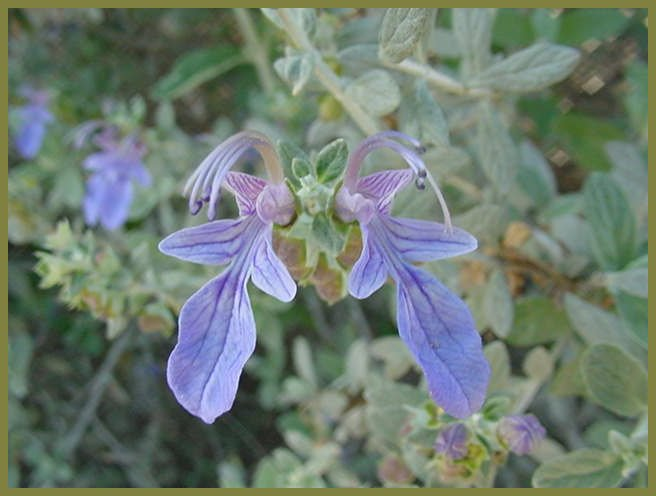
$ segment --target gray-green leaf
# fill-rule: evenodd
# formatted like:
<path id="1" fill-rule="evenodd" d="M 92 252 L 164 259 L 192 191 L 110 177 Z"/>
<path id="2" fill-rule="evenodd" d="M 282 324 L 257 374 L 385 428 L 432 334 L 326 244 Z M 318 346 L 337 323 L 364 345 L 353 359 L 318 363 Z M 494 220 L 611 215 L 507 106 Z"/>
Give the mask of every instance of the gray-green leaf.
<path id="1" fill-rule="evenodd" d="M 274 68 L 280 77 L 286 82 L 292 86 L 292 94 L 297 95 L 305 86 L 309 80 L 314 66 L 313 57 L 309 54 L 305 53 L 303 54 L 291 55 L 278 59 L 274 63 Z"/>
<path id="2" fill-rule="evenodd" d="M 474 87 L 484 87 L 504 92 L 514 92 L 521 93 L 535 91 L 543 89 L 562 80 L 570 74 L 579 61 L 580 56 L 577 50 L 569 47 L 545 43 L 537 43 L 510 56 L 488 67 L 477 76 L 469 80 L 469 84 Z"/>
<path id="3" fill-rule="evenodd" d="M 636 240 L 635 223 L 635 218 L 623 192 L 608 174 L 595 172 L 586 181 L 583 189 L 584 213 L 590 226 L 591 244 L 591 249 L 595 257 L 602 268 L 608 270 L 615 270 L 623 268 L 634 257 Z"/>
<path id="4" fill-rule="evenodd" d="M 636 416 L 645 410 L 647 406 L 647 375 L 641 364 L 616 346 L 607 344 L 599 344 L 591 347 L 584 352 L 580 366 L 583 379 L 590 397 L 594 402 L 617 414 L 631 417 Z"/>
<path id="5" fill-rule="evenodd" d="M 413 8 L 390 8 L 386 10 L 379 33 L 379 55 L 382 59 L 397 63 L 411 55 L 422 37 L 430 27 L 428 22 L 431 17 L 431 9 Z"/>
<path id="6" fill-rule="evenodd" d="M 517 300 L 515 306 L 515 316 L 512 330 L 507 337 L 507 342 L 516 346 L 530 346 L 553 341 L 569 332 L 570 327 L 564 312 L 553 303 L 552 299 L 542 296 L 527 296 Z"/>
<path id="7" fill-rule="evenodd" d="M 449 146 L 450 142 L 449 137 L 449 127 L 445 115 L 428 88 L 426 81 L 422 80 L 418 80 L 415 84 L 414 92 L 404 101 L 404 106 L 402 107 L 404 126 L 407 133 L 418 138 L 424 143 L 429 143 L 443 148 Z"/>
<path id="8" fill-rule="evenodd" d="M 466 79 L 481 72 L 488 64 L 491 56 L 490 51 L 492 28 L 496 11 L 492 9 L 464 8 L 457 8 L 452 10 L 452 21 L 453 31 L 456 37 L 463 56 L 463 74 Z"/>
<path id="9" fill-rule="evenodd" d="M 236 66 L 244 62 L 245 58 L 234 47 L 226 45 L 216 47 L 196 50 L 186 54 L 177 60 L 170 72 L 157 82 L 153 89 L 153 96 L 157 99 L 172 99 L 180 97 L 205 82 L 227 72 Z"/>
<path id="10" fill-rule="evenodd" d="M 496 111 L 487 103 L 481 103 L 481 112 L 477 132 L 477 148 L 480 164 L 484 173 L 499 194 L 507 193 L 515 179 L 517 171 L 517 150 L 505 125 Z"/>
<path id="11" fill-rule="evenodd" d="M 316 161 L 316 169 L 319 182 L 326 184 L 331 184 L 340 177 L 345 169 L 348 156 L 348 148 L 345 139 L 338 139 L 328 144 L 318 153 Z"/>
<path id="12" fill-rule="evenodd" d="M 367 72 L 350 83 L 346 88 L 346 94 L 355 101 L 370 114 L 374 116 L 380 116 L 388 114 L 392 112 L 399 106 L 401 99 L 400 87 L 387 71 L 376 69 Z"/>
<path id="13" fill-rule="evenodd" d="M 644 356 L 643 350 L 627 333 L 619 318 L 614 314 L 585 301 L 571 293 L 567 293 L 564 300 L 567 315 L 573 327 L 586 343 L 592 345 L 602 343 L 613 344 L 620 347 L 639 358 Z"/>
<path id="14" fill-rule="evenodd" d="M 604 451 L 592 449 L 580 449 L 559 457 L 553 458 L 542 464 L 533 474 L 532 483 L 534 487 L 568 488 L 615 487 L 622 481 L 622 471 L 623 465 L 621 460 L 617 455 Z"/>
<path id="15" fill-rule="evenodd" d="M 483 310 L 487 321 L 497 336 L 504 338 L 509 334 L 512 328 L 514 313 L 514 309 L 512 297 L 504 274 L 499 270 L 495 270 L 492 274 L 486 286 L 483 301 Z"/>

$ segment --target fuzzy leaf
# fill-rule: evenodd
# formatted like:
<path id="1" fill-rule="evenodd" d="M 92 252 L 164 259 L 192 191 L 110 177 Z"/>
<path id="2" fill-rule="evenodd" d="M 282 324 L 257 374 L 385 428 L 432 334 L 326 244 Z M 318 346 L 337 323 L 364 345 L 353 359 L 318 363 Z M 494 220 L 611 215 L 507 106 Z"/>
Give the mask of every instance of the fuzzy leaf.
<path id="1" fill-rule="evenodd" d="M 495 334 L 499 337 L 503 338 L 507 337 L 512 328 L 514 313 L 513 301 L 505 276 L 500 270 L 496 270 L 492 274 L 486 286 L 483 301 L 483 311 L 485 312 L 486 320 L 492 328 Z"/>
<path id="2" fill-rule="evenodd" d="M 428 22 L 431 17 L 430 9 L 414 8 L 388 8 L 384 16 L 379 34 L 379 56 L 383 59 L 396 63 L 400 62 L 411 55 L 422 37 L 430 27 Z"/>
<path id="3" fill-rule="evenodd" d="M 470 8 L 455 8 L 452 12 L 452 21 L 453 31 L 456 37 L 463 56 L 463 71 L 465 78 L 479 73 L 488 65 L 490 58 L 490 49 L 492 30 L 495 14 L 495 9 Z"/>
<path id="4" fill-rule="evenodd" d="M 622 481 L 622 460 L 616 455 L 604 451 L 592 449 L 581 449 L 549 460 L 542 464 L 533 474 L 532 482 L 534 487 L 568 488 L 615 487 Z"/>
<path id="5" fill-rule="evenodd" d="M 487 103 L 482 103 L 481 112 L 477 130 L 477 150 L 481 167 L 485 175 L 499 194 L 504 194 L 508 192 L 515 179 L 518 159 L 515 145 L 505 125 L 501 120 L 497 112 Z"/>
<path id="6" fill-rule="evenodd" d="M 607 344 L 599 344 L 591 347 L 584 352 L 581 363 L 581 373 L 590 397 L 594 402 L 619 415 L 632 417 L 638 415 L 647 408 L 647 390 L 648 386 L 646 372 L 640 363 L 616 346 Z"/>
<path id="7" fill-rule="evenodd" d="M 575 49 L 569 47 L 544 43 L 539 43 L 519 51 L 500 61 L 493 64 L 468 82 L 472 87 L 485 87 L 504 92 L 524 93 L 543 89 L 562 80 L 570 74 L 579 61 L 579 52 Z"/>
<path id="8" fill-rule="evenodd" d="M 387 71 L 376 69 L 367 72 L 350 83 L 346 88 L 346 92 L 348 96 L 359 103 L 361 107 L 374 116 L 382 116 L 391 113 L 399 106 L 401 99 L 401 94 L 397 83 L 390 75 Z"/>
<path id="9" fill-rule="evenodd" d="M 226 45 L 216 47 L 196 50 L 186 54 L 177 60 L 170 72 L 157 82 L 153 89 L 153 96 L 157 99 L 175 99 L 189 92 L 201 84 L 207 81 L 227 72 L 236 66 L 244 62 L 244 57 L 234 47 Z"/>
<path id="10" fill-rule="evenodd" d="M 587 180 L 583 189 L 584 213 L 591 228 L 591 250 L 601 267 L 607 270 L 617 270 L 622 268 L 634 258 L 636 239 L 635 218 L 623 192 L 609 175 L 601 173 L 593 173 Z"/>
<path id="11" fill-rule="evenodd" d="M 348 156 L 348 148 L 344 139 L 338 139 L 328 144 L 318 153 L 316 161 L 316 169 L 319 182 L 326 184 L 331 184 L 340 177 L 345 169 Z"/>
<path id="12" fill-rule="evenodd" d="M 274 69 L 283 80 L 292 86 L 292 95 L 298 95 L 308 82 L 312 74 L 314 66 L 314 60 L 310 54 L 305 53 L 303 54 L 291 54 L 278 59 L 274 63 Z"/>

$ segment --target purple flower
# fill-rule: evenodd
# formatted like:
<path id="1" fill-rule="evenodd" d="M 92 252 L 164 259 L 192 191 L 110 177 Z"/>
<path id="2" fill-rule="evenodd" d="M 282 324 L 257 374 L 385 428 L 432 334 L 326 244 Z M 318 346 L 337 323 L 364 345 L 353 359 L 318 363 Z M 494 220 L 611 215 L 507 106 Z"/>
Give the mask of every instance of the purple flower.
<path id="1" fill-rule="evenodd" d="M 449 425 L 440 431 L 435 442 L 435 451 L 446 455 L 453 460 L 458 460 L 464 458 L 468 452 L 468 446 L 469 432 L 463 424 L 459 423 Z"/>
<path id="2" fill-rule="evenodd" d="M 52 115 L 47 108 L 49 97 L 47 92 L 28 89 L 24 89 L 21 93 L 28 99 L 27 103 L 23 106 L 16 109 L 16 113 L 19 127 L 14 140 L 17 149 L 21 156 L 26 159 L 32 159 L 37 155 L 42 145 L 45 134 L 46 125 L 54 120 Z"/>
<path id="3" fill-rule="evenodd" d="M 536 417 L 531 414 L 526 415 L 517 415 L 504 417 L 499 422 L 497 428 L 497 434 L 500 440 L 513 452 L 517 454 L 522 455 L 530 453 L 545 436 L 546 432 L 544 428 Z"/>
<path id="4" fill-rule="evenodd" d="M 168 383 L 180 404 L 208 424 L 232 407 L 243 367 L 255 348 L 255 323 L 246 287 L 249 279 L 260 289 L 284 302 L 292 301 L 296 293 L 296 286 L 287 269 L 272 250 L 272 224 L 289 224 L 295 212 L 294 200 L 284 181 L 283 173 L 274 147 L 266 137 L 256 132 L 249 131 L 236 134 L 218 146 L 198 167 L 187 183 L 186 191 L 190 191 L 190 211 L 195 215 L 208 202 L 208 219 L 214 218 L 220 187 L 225 187 L 234 194 L 239 208 L 239 218 L 219 220 L 175 232 L 159 243 L 159 250 L 165 254 L 196 263 L 221 265 L 228 264 L 225 270 L 189 298 L 180 311 L 178 341 L 169 358 L 167 372 Z M 243 173 L 227 172 L 248 149 L 254 149 L 263 157 L 271 182 Z"/>
<path id="5" fill-rule="evenodd" d="M 400 335 L 423 370 L 427 380 L 431 397 L 449 414 L 462 419 L 478 410 L 484 401 L 490 370 L 482 351 L 482 344 L 471 314 L 464 302 L 426 271 L 416 267 L 412 263 L 443 259 L 472 251 L 477 247 L 477 240 L 464 230 L 452 227 L 446 205 L 438 187 L 417 153 L 421 151 L 420 145 L 416 140 L 396 131 L 388 131 L 366 138 L 350 156 L 342 187 L 336 197 L 335 212 L 346 222 L 358 220 L 363 236 L 363 250 L 353 268 L 348 281 L 350 294 L 358 298 L 366 298 L 383 285 L 389 275 L 395 281 L 397 288 L 397 323 Z M 421 220 L 394 217 L 389 214 L 395 193 L 409 184 L 416 175 L 415 185 L 423 190 L 427 178 L 435 190 L 445 215 L 445 224 Z M 389 148 L 400 154 L 412 169 L 393 170 L 380 172 L 358 179 L 358 171 L 366 155 L 377 148 Z M 409 142 L 410 147 L 393 140 L 402 139 Z"/>
<path id="6" fill-rule="evenodd" d="M 123 225 L 128 217 L 133 195 L 133 180 L 145 188 L 151 184 L 151 177 L 141 160 L 145 152 L 145 147 L 135 136 L 128 136 L 120 140 L 116 140 L 115 129 L 93 122 L 80 128 L 75 143 L 79 145 L 91 133 L 101 127 L 101 132 L 95 136 L 93 141 L 102 150 L 88 156 L 83 163 L 84 168 L 92 172 L 87 181 L 86 194 L 83 203 L 84 214 L 87 225 L 94 226 L 99 222 L 105 229 L 112 230 L 116 229 Z"/>

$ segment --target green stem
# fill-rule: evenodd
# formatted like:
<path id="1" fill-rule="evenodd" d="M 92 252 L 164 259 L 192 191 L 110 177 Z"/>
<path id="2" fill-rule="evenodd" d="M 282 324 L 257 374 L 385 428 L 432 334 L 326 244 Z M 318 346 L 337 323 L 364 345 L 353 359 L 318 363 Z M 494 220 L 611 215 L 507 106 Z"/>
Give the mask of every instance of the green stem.
<path id="1" fill-rule="evenodd" d="M 247 56 L 254 66 L 261 85 L 266 93 L 270 94 L 275 90 L 276 80 L 269 63 L 266 49 L 262 44 L 258 36 L 252 19 L 247 9 L 241 8 L 234 8 L 234 12 L 238 27 L 244 38 L 245 44 L 245 49 Z"/>
<path id="2" fill-rule="evenodd" d="M 323 60 L 320 54 L 310 41 L 307 36 L 297 25 L 289 9 L 277 9 L 288 35 L 296 47 L 312 55 L 314 59 L 314 73 L 317 78 L 328 91 L 338 100 L 354 121 L 366 135 L 371 135 L 377 133 L 380 129 L 379 125 L 371 116 L 366 113 L 358 103 L 353 100 L 343 91 L 341 82 L 339 78 Z"/>
<path id="3" fill-rule="evenodd" d="M 388 68 L 397 70 L 401 72 L 425 79 L 430 84 L 446 92 L 462 96 L 479 97 L 487 97 L 492 95 L 491 91 L 484 89 L 468 88 L 458 81 L 442 73 L 411 59 L 407 59 L 397 64 L 389 62 L 383 62 L 383 65 Z"/>

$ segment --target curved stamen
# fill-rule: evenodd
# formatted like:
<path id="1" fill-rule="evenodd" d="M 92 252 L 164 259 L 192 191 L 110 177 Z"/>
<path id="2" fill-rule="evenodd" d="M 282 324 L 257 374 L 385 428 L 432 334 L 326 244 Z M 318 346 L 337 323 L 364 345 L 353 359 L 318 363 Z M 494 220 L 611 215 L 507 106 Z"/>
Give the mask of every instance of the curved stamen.
<path id="1" fill-rule="evenodd" d="M 447 206 L 446 201 L 436 181 L 430 172 L 426 170 L 428 179 L 437 196 L 444 218 L 444 222 L 447 232 L 452 233 L 452 228 L 451 217 Z"/>
<path id="2" fill-rule="evenodd" d="M 420 176 L 424 175 L 425 166 L 422 160 L 415 151 L 397 142 L 382 136 L 387 133 L 391 133 L 391 130 L 386 132 L 379 133 L 363 140 L 350 157 L 346 169 L 344 180 L 344 185 L 351 194 L 355 192 L 360 169 L 366 156 L 373 151 L 380 148 L 387 148 L 391 149 L 399 154 L 413 170 L 416 174 Z"/>
<path id="3" fill-rule="evenodd" d="M 425 149 L 418 140 L 398 131 L 388 130 L 379 133 L 363 140 L 351 155 L 348 162 L 344 178 L 344 186 L 349 194 L 355 194 L 357 187 L 358 174 L 366 155 L 379 148 L 388 148 L 398 153 L 416 174 L 417 178 L 415 182 L 416 187 L 421 190 L 425 189 L 425 178 L 428 180 L 438 199 L 444 218 L 445 227 L 448 232 L 452 232 L 451 217 L 444 197 L 436 181 L 417 153 L 423 153 Z M 414 149 L 392 140 L 392 138 L 403 140 L 411 144 Z"/>
<path id="4" fill-rule="evenodd" d="M 219 198 L 219 191 L 227 173 L 248 149 L 253 148 L 259 153 L 272 183 L 281 184 L 284 179 L 284 173 L 274 146 L 266 136 L 256 131 L 243 131 L 228 138 L 214 149 L 201 163 L 195 170 L 186 182 L 183 193 L 185 196 L 191 191 L 189 198 L 189 209 L 194 214 L 201 210 L 198 206 L 199 194 L 202 190 L 201 200 L 201 208 L 203 202 L 209 203 L 208 210 L 208 219 L 214 219 L 216 204 Z"/>

